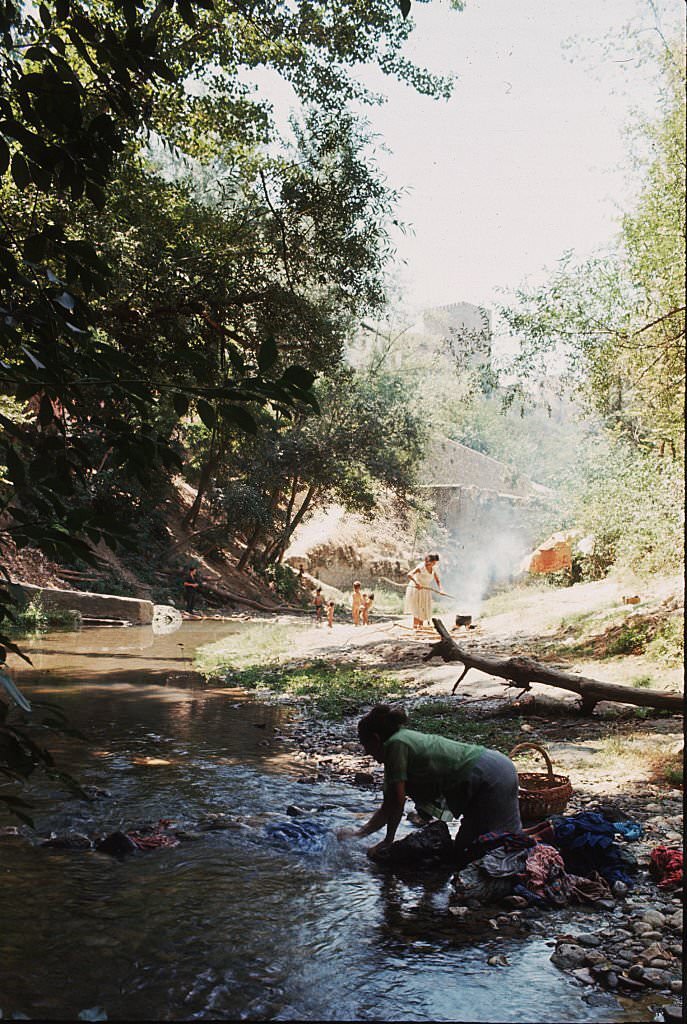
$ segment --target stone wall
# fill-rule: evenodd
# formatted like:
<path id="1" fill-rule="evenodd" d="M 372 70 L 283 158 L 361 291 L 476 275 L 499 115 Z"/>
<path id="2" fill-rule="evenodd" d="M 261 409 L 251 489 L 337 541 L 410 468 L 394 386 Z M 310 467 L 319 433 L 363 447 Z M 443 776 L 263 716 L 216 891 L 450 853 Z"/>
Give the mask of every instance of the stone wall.
<path id="1" fill-rule="evenodd" d="M 17 583 L 13 586 L 20 588 L 28 602 L 39 596 L 44 607 L 65 610 L 76 610 L 86 617 L 119 619 L 136 624 L 148 624 L 152 622 L 153 614 L 153 603 L 147 600 L 77 591 L 41 587 L 23 583 Z"/>
<path id="2" fill-rule="evenodd" d="M 495 492 L 502 495 L 508 494 L 526 497 L 537 493 L 539 489 L 515 470 L 494 459 L 457 442 L 444 438 L 436 438 L 431 443 L 429 452 L 421 472 L 421 481 L 424 486 L 433 488 L 452 487 L 472 487 Z"/>

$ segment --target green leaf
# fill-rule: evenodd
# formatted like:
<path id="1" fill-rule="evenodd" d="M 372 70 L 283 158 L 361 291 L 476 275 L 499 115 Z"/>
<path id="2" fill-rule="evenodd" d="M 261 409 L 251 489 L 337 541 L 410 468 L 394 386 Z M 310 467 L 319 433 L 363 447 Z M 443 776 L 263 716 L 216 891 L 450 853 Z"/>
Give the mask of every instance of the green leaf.
<path id="1" fill-rule="evenodd" d="M 195 27 L 197 19 L 191 3 L 186 0 L 177 0 L 177 9 L 183 21 L 190 27 Z"/>
<path id="2" fill-rule="evenodd" d="M 411 0 L 399 0 L 399 6 L 402 13 L 403 18 L 406 19 L 411 9 Z"/>
<path id="3" fill-rule="evenodd" d="M 11 169 L 12 177 L 17 187 L 22 191 L 31 183 L 31 177 L 28 165 L 21 153 L 15 152 L 12 157 L 11 164 Z"/>
<path id="4" fill-rule="evenodd" d="M 292 365 L 287 368 L 282 376 L 284 382 L 304 390 L 309 390 L 314 382 L 315 378 L 315 374 L 303 366 L 297 365 Z"/>
<path id="5" fill-rule="evenodd" d="M 9 166 L 10 156 L 10 151 L 8 146 L 2 137 L 0 137 L 0 176 L 4 174 Z"/>
<path id="6" fill-rule="evenodd" d="M 24 242 L 23 251 L 24 258 L 29 262 L 34 263 L 39 263 L 44 257 L 48 240 L 44 234 L 40 233 L 29 236 Z"/>
<path id="7" fill-rule="evenodd" d="M 175 393 L 172 397 L 172 401 L 175 411 L 180 418 L 186 415 L 189 407 L 189 400 L 186 395 L 179 393 Z"/>
<path id="8" fill-rule="evenodd" d="M 220 408 L 220 414 L 224 420 L 234 423 L 244 431 L 253 434 L 257 434 L 257 425 L 255 419 L 244 407 L 235 405 L 222 405 Z"/>
<path id="9" fill-rule="evenodd" d="M 104 191 L 97 185 L 91 181 L 87 181 L 85 185 L 85 194 L 99 211 L 103 209 L 105 205 L 106 199 Z"/>
<path id="10" fill-rule="evenodd" d="M 268 335 L 260 347 L 257 358 L 260 371 L 264 372 L 272 367 L 276 362 L 278 358 L 278 349 L 274 335 Z"/>
<path id="11" fill-rule="evenodd" d="M 197 410 L 201 420 L 208 429 L 212 429 L 214 427 L 216 420 L 216 415 L 214 407 L 207 401 L 199 398 L 196 401 Z"/>

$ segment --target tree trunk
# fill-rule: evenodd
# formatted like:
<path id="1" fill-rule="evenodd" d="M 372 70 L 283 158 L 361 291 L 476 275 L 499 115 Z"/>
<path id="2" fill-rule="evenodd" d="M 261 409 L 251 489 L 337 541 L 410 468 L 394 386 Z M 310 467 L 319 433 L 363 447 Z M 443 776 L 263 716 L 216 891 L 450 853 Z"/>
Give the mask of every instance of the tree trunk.
<path id="1" fill-rule="evenodd" d="M 241 595 L 237 595 L 218 587 L 214 587 L 203 582 L 199 588 L 201 594 L 205 593 L 219 599 L 245 605 L 256 610 L 272 612 L 287 611 L 291 612 L 303 610 L 279 603 L 269 606 Z"/>
<path id="2" fill-rule="evenodd" d="M 291 491 L 285 517 L 285 525 L 284 529 L 277 540 L 267 547 L 262 557 L 267 561 L 276 554 L 276 561 L 281 562 L 285 548 L 284 541 L 284 537 L 289 529 L 294 506 L 297 495 L 299 480 L 298 474 L 295 474 L 291 485 Z"/>
<path id="3" fill-rule="evenodd" d="M 275 545 L 270 548 L 270 554 L 272 555 L 281 549 L 285 550 L 290 538 L 302 519 L 316 495 L 317 491 L 316 486 L 311 486 L 308 490 L 304 499 L 298 511 L 287 528 L 283 532 Z"/>
<path id="4" fill-rule="evenodd" d="M 217 454 L 215 451 L 216 427 L 213 427 L 208 456 L 200 471 L 199 481 L 196 496 L 191 507 L 184 518 L 183 523 L 186 528 L 192 527 L 195 523 L 201 508 L 203 498 L 217 465 Z"/>
<path id="5" fill-rule="evenodd" d="M 439 655 L 445 662 L 460 662 L 466 667 L 454 685 L 452 694 L 471 668 L 509 680 L 505 685 L 528 690 L 532 681 L 572 691 L 581 696 L 582 711 L 590 714 L 598 701 L 605 700 L 669 710 L 677 714 L 682 713 L 684 708 L 684 695 L 639 689 L 612 683 L 607 683 L 549 668 L 533 660 L 522 657 L 499 659 L 486 655 L 475 655 L 459 647 L 455 642 L 440 619 L 432 618 L 433 624 L 442 639 L 433 645 L 425 660 Z"/>
<path id="6" fill-rule="evenodd" d="M 242 555 L 237 564 L 237 568 L 242 571 L 245 567 L 261 536 L 264 531 L 264 524 L 258 522 L 246 543 L 246 547 Z M 271 495 L 267 511 L 272 512 L 277 505 L 281 491 L 281 487 L 279 484 L 273 491 Z"/>

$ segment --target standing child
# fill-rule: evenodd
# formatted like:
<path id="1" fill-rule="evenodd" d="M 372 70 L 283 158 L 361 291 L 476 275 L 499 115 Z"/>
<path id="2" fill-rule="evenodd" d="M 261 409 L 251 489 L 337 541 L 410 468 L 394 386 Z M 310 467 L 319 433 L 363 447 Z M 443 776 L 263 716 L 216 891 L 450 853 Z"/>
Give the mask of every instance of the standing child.
<path id="1" fill-rule="evenodd" d="M 369 616 L 374 603 L 374 592 L 369 594 L 363 594 L 362 622 L 365 625 L 369 624 Z"/>
<path id="2" fill-rule="evenodd" d="M 360 622 L 361 613 L 363 605 L 363 595 L 361 591 L 361 585 L 360 581 L 354 581 L 353 585 L 352 604 L 352 616 L 354 625 L 358 626 Z"/>
<path id="3" fill-rule="evenodd" d="M 333 624 L 335 605 L 334 601 L 330 600 L 327 605 L 327 619 L 328 627 L 333 629 Z"/>
<path id="4" fill-rule="evenodd" d="M 316 619 L 317 624 L 321 624 L 324 608 L 324 599 L 322 595 L 322 588 L 318 587 L 315 594 L 314 603 Z"/>

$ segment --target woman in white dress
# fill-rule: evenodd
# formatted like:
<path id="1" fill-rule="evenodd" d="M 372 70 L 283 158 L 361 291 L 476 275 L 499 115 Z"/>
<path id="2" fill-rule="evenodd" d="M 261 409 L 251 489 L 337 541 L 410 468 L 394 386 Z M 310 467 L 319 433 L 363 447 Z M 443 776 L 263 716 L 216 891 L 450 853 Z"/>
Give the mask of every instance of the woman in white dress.
<path id="1" fill-rule="evenodd" d="M 432 590 L 441 590 L 441 583 L 436 568 L 439 558 L 439 554 L 426 554 L 423 563 L 418 564 L 412 571 L 407 574 L 410 581 L 406 589 L 404 607 L 404 613 L 412 615 L 414 628 L 420 628 L 424 622 L 430 620 L 432 611 Z"/>

